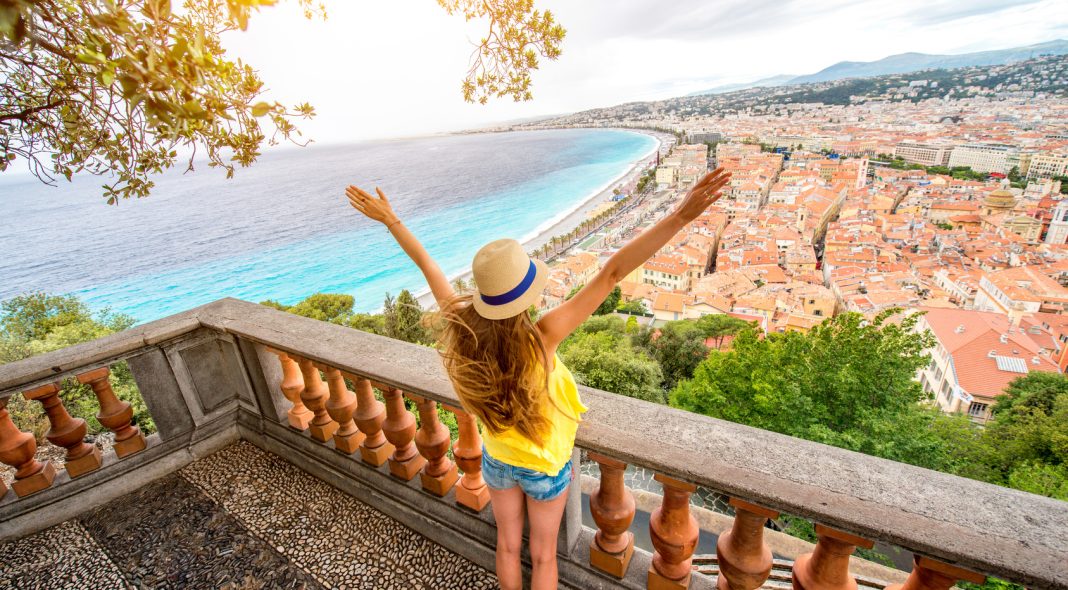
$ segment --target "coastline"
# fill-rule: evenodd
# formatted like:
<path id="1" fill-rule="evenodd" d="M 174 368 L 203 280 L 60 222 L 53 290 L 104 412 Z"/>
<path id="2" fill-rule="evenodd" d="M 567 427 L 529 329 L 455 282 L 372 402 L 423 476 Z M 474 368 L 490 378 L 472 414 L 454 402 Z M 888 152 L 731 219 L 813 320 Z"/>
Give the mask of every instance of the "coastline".
<path id="1" fill-rule="evenodd" d="M 658 133 L 639 129 L 622 128 L 618 129 L 650 136 L 656 140 L 656 146 L 637 159 L 620 175 L 601 187 L 592 191 L 571 208 L 560 213 L 540 225 L 529 234 L 518 239 L 528 253 L 549 241 L 553 236 L 565 233 L 578 226 L 594 208 L 611 199 L 613 189 L 620 184 L 626 185 L 637 180 L 644 170 L 644 163 L 662 148 L 664 141 Z M 412 294 L 425 311 L 436 307 L 436 302 L 428 286 Z M 470 282 L 472 269 L 468 265 L 463 271 L 447 276 L 450 283 L 460 277 Z"/>

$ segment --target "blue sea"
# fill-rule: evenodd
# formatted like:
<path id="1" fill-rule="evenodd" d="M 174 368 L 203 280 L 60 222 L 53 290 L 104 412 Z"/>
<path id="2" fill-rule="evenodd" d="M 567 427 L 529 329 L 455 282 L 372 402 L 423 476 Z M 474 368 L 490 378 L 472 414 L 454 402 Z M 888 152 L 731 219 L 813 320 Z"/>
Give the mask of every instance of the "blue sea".
<path id="1" fill-rule="evenodd" d="M 654 151 L 657 141 L 648 135 L 616 130 L 548 130 L 505 133 L 445 136 L 268 151 L 251 168 L 239 168 L 232 180 L 203 164 L 188 174 L 175 169 L 157 177 L 152 196 L 107 207 L 101 197 L 100 178 L 85 176 L 50 188 L 30 176 L 0 177 L 0 200 L 3 212 L 0 249 L 0 300 L 31 291 L 75 294 L 94 308 L 129 314 L 143 323 L 224 297 L 234 297 L 256 302 L 271 298 L 290 305 L 317 291 L 354 295 L 357 311 L 379 311 L 385 295 L 407 289 L 416 294 L 427 290 L 422 275 L 380 223 L 370 221 L 349 206 L 344 186 L 381 187 L 402 219 L 451 278 L 466 270 L 479 246 L 503 236 L 526 241 L 553 224 Z"/>

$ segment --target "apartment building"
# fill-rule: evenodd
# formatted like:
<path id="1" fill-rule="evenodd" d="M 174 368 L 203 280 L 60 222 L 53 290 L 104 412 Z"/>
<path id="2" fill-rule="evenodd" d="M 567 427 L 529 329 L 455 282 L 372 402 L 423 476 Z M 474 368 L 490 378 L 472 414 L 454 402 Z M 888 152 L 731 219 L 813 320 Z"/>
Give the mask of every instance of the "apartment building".
<path id="1" fill-rule="evenodd" d="M 643 283 L 651 284 L 664 289 L 680 291 L 689 291 L 691 283 L 691 275 L 689 271 L 689 265 L 683 260 L 677 257 L 661 256 L 655 256 L 642 265 L 642 275 L 641 279 Z"/>
<path id="2" fill-rule="evenodd" d="M 998 312 L 1013 318 L 1019 318 L 1025 313 L 1045 312 L 1054 313 L 1062 313 L 1068 309 L 1068 290 L 1033 266 L 1022 266 L 984 274 L 980 280 L 979 287 L 975 297 L 975 308 L 979 310 Z"/>
<path id="3" fill-rule="evenodd" d="M 1024 159 L 1021 155 L 1019 149 L 1014 146 L 999 144 L 974 143 L 957 146 L 952 150 L 948 163 L 950 167 L 968 167 L 977 172 L 996 173 L 1007 174 L 1015 165 L 1023 174 L 1025 166 L 1021 165 Z"/>
<path id="4" fill-rule="evenodd" d="M 939 408 L 945 413 L 966 413 L 974 422 L 983 423 L 989 421 L 996 396 L 1001 395 L 1010 382 L 1033 371 L 1059 372 L 1057 365 L 1042 354 L 1042 348 L 1029 331 L 1013 326 L 1008 317 L 999 313 L 942 308 L 919 307 L 925 312 L 916 325 L 916 331 L 930 330 L 936 338 L 936 344 L 929 352 L 931 363 L 919 371 L 917 377 L 924 391 L 932 395 Z"/>
<path id="5" fill-rule="evenodd" d="M 1056 153 L 1046 153 L 1034 154 L 1031 158 L 1030 164 L 1027 171 L 1027 178 L 1032 179 L 1045 178 L 1049 178 L 1068 175 L 1068 152 Z"/>
<path id="6" fill-rule="evenodd" d="M 901 142 L 895 146 L 893 155 L 897 158 L 902 158 L 907 162 L 930 166 L 948 166 L 953 149 L 953 145 L 943 145 L 908 142 Z"/>

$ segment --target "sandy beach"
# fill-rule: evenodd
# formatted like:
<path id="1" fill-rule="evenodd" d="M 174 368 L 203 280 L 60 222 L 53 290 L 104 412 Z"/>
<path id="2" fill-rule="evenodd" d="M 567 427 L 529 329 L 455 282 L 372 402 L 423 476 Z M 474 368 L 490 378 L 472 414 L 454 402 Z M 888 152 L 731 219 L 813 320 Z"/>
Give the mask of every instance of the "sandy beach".
<path id="1" fill-rule="evenodd" d="M 664 135 L 649 131 L 632 129 L 620 129 L 650 135 L 658 141 L 656 147 L 634 162 L 626 172 L 606 185 L 599 191 L 593 193 L 569 214 L 529 239 L 522 241 L 525 251 L 530 252 L 549 241 L 554 236 L 566 233 L 576 227 L 586 218 L 588 213 L 603 203 L 612 200 L 614 188 L 621 185 L 625 186 L 634 182 L 642 174 L 649 159 L 654 157 L 664 144 Z M 414 294 L 423 309 L 429 309 L 436 304 L 428 287 L 424 287 Z M 449 276 L 450 283 L 459 277 L 467 281 L 472 277 L 469 266 L 462 272 Z"/>

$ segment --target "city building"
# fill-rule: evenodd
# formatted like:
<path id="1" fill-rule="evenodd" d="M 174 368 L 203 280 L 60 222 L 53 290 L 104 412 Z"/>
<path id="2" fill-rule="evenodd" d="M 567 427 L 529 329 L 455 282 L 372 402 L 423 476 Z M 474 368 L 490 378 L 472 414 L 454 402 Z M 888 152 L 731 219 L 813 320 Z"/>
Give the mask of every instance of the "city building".
<path id="1" fill-rule="evenodd" d="M 994 172 L 1006 175 L 1014 166 L 1019 168 L 1023 174 L 1023 168 L 1019 149 L 1013 146 L 1000 144 L 973 143 L 957 146 L 952 150 L 948 163 L 950 167 L 968 167 L 977 172 Z"/>
<path id="2" fill-rule="evenodd" d="M 1034 154 L 1031 159 L 1026 175 L 1028 179 L 1049 178 L 1068 175 L 1068 152 L 1062 152 L 1060 153 L 1044 153 Z"/>
<path id="3" fill-rule="evenodd" d="M 1046 244 L 1063 245 L 1068 241 L 1068 199 L 1061 199 L 1053 209 L 1052 216 L 1044 241 Z"/>
<path id="4" fill-rule="evenodd" d="M 1059 372 L 1058 365 L 1041 354 L 1042 349 L 1029 332 L 1013 325 L 1008 316 L 998 313 L 942 308 L 919 307 L 919 311 L 926 312 L 915 325 L 918 331 L 929 329 L 938 342 L 929 352 L 931 363 L 919 371 L 918 378 L 924 390 L 933 396 L 935 402 L 945 413 L 966 413 L 974 422 L 985 423 L 991 418 L 991 408 L 1010 382 L 1031 372 Z"/>
<path id="5" fill-rule="evenodd" d="M 907 162 L 919 164 L 927 166 L 948 166 L 953 149 L 952 145 L 925 144 L 909 142 L 901 142 L 896 145 L 894 149 L 893 155 L 898 158 L 902 158 Z"/>
<path id="6" fill-rule="evenodd" d="M 1046 312 L 1051 313 L 1064 313 L 1068 308 L 1068 290 L 1035 267 L 1023 266 L 984 274 L 980 280 L 979 287 L 975 299 L 975 309 L 998 312 L 1018 320 L 1024 313 Z"/>

